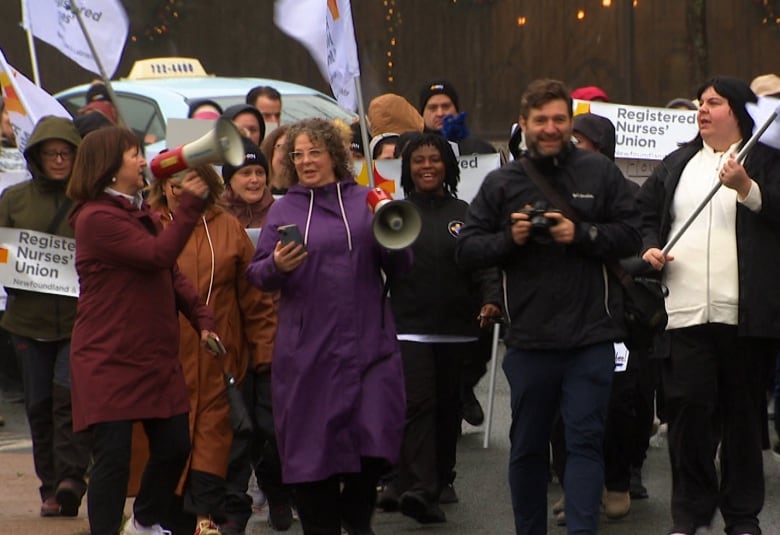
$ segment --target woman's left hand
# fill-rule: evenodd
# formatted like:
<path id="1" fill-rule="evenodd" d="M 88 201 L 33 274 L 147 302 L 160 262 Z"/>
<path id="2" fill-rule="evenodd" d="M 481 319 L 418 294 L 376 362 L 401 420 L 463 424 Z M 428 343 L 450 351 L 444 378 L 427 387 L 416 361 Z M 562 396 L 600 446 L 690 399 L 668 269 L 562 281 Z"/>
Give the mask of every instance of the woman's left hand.
<path id="1" fill-rule="evenodd" d="M 744 168 L 736 159 L 732 153 L 730 158 L 726 161 L 721 169 L 719 176 L 720 182 L 725 186 L 736 191 L 740 199 L 745 199 L 750 191 L 752 185 L 752 181 Z"/>

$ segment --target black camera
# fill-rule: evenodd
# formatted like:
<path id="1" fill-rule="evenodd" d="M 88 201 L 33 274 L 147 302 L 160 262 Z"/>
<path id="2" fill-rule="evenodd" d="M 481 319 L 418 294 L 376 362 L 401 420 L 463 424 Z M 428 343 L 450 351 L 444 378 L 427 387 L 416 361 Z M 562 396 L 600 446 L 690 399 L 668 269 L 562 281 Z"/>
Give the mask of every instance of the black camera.
<path id="1" fill-rule="evenodd" d="M 529 208 L 521 209 L 520 212 L 528 215 L 529 220 L 531 223 L 531 232 L 530 236 L 532 240 L 542 244 L 550 243 L 552 239 L 549 233 L 549 229 L 557 223 L 557 220 L 545 216 L 545 213 L 554 212 L 560 212 L 560 210 L 551 208 L 544 201 L 537 201 Z"/>

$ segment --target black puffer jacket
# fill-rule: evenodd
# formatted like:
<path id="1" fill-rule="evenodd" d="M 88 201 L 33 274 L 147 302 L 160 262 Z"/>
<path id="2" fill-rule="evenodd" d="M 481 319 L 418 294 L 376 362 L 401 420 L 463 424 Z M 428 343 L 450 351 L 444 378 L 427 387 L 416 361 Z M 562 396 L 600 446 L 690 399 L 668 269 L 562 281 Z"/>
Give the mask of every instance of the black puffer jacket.
<path id="1" fill-rule="evenodd" d="M 570 145 L 558 158 L 536 161 L 537 167 L 580 217 L 573 244 L 541 243 L 531 240 L 519 247 L 511 239 L 510 215 L 528 204 L 548 202 L 518 162 L 512 162 L 488 175 L 470 206 L 466 222 L 457 243 L 457 260 L 466 269 L 496 265 L 503 269 L 507 312 L 511 324 L 505 339 L 508 346 L 530 349 L 569 349 L 622 338 L 622 292 L 617 281 L 609 275 L 604 265 L 605 259 L 617 259 L 635 254 L 640 247 L 639 216 L 630 187 L 618 168 L 605 156 L 575 148 Z"/>

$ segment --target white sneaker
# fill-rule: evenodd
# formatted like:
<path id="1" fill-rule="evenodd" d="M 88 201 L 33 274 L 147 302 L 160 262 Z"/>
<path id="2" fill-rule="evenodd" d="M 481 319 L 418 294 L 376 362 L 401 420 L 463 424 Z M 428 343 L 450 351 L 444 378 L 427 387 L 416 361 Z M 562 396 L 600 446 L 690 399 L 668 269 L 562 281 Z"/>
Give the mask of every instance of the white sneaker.
<path id="1" fill-rule="evenodd" d="M 171 531 L 166 530 L 161 527 L 160 524 L 155 524 L 147 527 L 138 525 L 132 515 L 126 522 L 120 535 L 172 535 Z"/>

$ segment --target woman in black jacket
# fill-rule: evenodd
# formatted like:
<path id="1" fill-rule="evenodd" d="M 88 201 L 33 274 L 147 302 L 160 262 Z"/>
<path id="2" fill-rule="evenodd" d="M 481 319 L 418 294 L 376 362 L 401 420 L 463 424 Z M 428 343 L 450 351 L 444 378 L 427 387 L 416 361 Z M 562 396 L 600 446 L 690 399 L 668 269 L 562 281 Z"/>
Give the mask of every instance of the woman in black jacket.
<path id="1" fill-rule="evenodd" d="M 456 239 L 465 219 L 468 204 L 456 198 L 459 171 L 457 160 L 446 139 L 437 134 L 420 134 L 413 137 L 403 148 L 401 183 L 408 200 L 420 210 L 423 228 L 413 247 L 415 258 L 413 271 L 391 279 L 390 292 L 403 357 L 407 400 L 407 417 L 398 475 L 383 496 L 400 496 L 399 505 L 402 513 L 422 523 L 444 522 L 447 518 L 439 506 L 439 495 L 453 482 L 457 439 L 461 422 L 460 390 L 462 359 L 470 352 L 477 351 L 476 343 L 480 332 L 480 317 L 500 316 L 498 280 L 481 272 L 477 274 L 465 271 L 456 265 L 454 255 Z M 488 298 L 488 287 L 493 292 Z"/>

